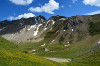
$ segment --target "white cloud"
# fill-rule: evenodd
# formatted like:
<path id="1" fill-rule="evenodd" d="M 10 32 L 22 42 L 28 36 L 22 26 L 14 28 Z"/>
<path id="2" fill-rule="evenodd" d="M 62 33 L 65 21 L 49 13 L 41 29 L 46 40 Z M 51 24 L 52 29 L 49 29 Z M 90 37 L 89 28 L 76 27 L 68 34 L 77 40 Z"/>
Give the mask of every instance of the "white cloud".
<path id="1" fill-rule="evenodd" d="M 86 14 L 84 15 L 89 15 L 100 14 L 100 10 L 92 12 Z"/>
<path id="2" fill-rule="evenodd" d="M 11 16 L 6 19 L 12 20 L 16 19 L 12 16 Z"/>
<path id="3" fill-rule="evenodd" d="M 24 13 L 26 14 L 22 14 L 16 17 L 12 16 L 11 16 L 6 19 L 13 20 L 24 18 L 34 17 L 35 15 L 31 13 Z"/>
<path id="4" fill-rule="evenodd" d="M 59 3 L 54 0 L 50 0 L 49 3 L 47 3 L 44 5 L 40 7 L 30 7 L 28 10 L 32 12 L 45 12 L 50 14 L 54 14 L 54 12 L 52 11 L 59 9 Z"/>
<path id="5" fill-rule="evenodd" d="M 28 5 L 32 3 L 34 1 L 32 0 L 8 0 L 11 1 L 13 3 L 17 5 Z"/>
<path id="6" fill-rule="evenodd" d="M 26 13 L 21 15 L 20 16 L 19 14 L 18 19 L 23 18 L 25 18 L 34 17 L 35 15 L 31 13 Z"/>
<path id="7" fill-rule="evenodd" d="M 77 0 L 72 0 L 73 3 L 77 2 Z"/>
<path id="8" fill-rule="evenodd" d="M 100 8 L 100 0 L 83 0 L 83 3 L 86 5 L 97 6 L 99 6 Z"/>

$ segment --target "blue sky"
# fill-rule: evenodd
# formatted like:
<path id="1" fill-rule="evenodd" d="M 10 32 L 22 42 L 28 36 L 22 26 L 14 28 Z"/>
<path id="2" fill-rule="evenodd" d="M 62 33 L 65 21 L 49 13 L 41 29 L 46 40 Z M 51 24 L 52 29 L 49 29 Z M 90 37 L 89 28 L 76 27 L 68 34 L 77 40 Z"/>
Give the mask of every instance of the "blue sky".
<path id="1" fill-rule="evenodd" d="M 22 18 L 22 17 L 27 18 L 36 16 L 41 15 L 47 18 L 47 19 L 51 17 L 52 16 L 54 16 L 59 15 L 68 17 L 78 15 L 89 15 L 96 14 L 100 13 L 100 0 L 0 0 L 0 21 L 7 19 L 8 20 L 14 20 Z"/>

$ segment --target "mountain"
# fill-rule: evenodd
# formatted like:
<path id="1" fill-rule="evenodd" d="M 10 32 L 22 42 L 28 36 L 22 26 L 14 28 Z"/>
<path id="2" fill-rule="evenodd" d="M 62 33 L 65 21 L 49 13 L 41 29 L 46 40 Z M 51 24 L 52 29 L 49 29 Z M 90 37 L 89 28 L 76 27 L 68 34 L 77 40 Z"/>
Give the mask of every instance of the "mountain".
<path id="1" fill-rule="evenodd" d="M 5 66 L 10 65 L 20 66 L 18 65 L 25 66 L 34 66 L 32 65 L 41 66 L 63 66 L 100 66 L 100 27 L 100 14 L 95 14 L 97 15 L 79 15 L 70 17 L 60 16 L 59 15 L 50 17 L 48 20 L 44 17 L 40 15 L 40 16 L 28 18 L 27 19 L 23 18 L 18 20 L 8 21 L 7 20 L 3 21 L 0 22 L 0 64 L 1 66 L 3 65 Z M 70 59 L 70 62 L 64 63 L 59 62 L 55 62 L 45 59 L 46 57 L 49 58 L 57 58 L 66 59 Z M 17 44 L 15 43 L 16 41 L 17 43 Z M 43 57 L 45 58 L 42 58 Z"/>
<path id="2" fill-rule="evenodd" d="M 1 21 L 0 24 L 0 35 L 8 40 L 12 41 L 13 42 L 19 42 L 17 43 L 24 42 L 37 42 L 47 39 L 49 39 L 48 43 L 53 44 L 59 44 L 57 43 L 63 44 L 70 43 L 74 43 L 83 39 L 87 38 L 87 36 L 96 35 L 94 34 L 99 34 L 100 32 L 99 28 L 100 22 L 99 23 L 100 19 L 100 14 L 95 14 L 97 15 L 79 15 L 70 17 L 58 16 L 60 15 L 50 17 L 47 21 L 46 18 L 40 15 L 40 16 L 28 18 L 24 18 L 16 20 L 10 21 L 4 20 L 6 21 Z M 96 30 L 95 26 L 98 27 Z M 51 38 L 50 40 L 49 38 Z"/>

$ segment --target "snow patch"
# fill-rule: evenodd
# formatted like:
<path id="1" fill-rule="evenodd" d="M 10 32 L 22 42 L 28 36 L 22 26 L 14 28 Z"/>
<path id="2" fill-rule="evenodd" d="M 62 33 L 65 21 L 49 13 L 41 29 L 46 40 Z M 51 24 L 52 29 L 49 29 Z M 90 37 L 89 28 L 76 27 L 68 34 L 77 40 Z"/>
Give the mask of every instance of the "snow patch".
<path id="1" fill-rule="evenodd" d="M 35 30 L 33 35 L 36 36 L 37 36 L 37 35 L 39 28 L 42 24 L 39 24 L 36 30 L 36 32 Z"/>
<path id="2" fill-rule="evenodd" d="M 32 25 L 31 28 L 33 28 L 37 25 Z"/>
<path id="3" fill-rule="evenodd" d="M 60 18 L 62 19 L 58 19 L 61 20 L 67 20 L 64 18 Z"/>
<path id="4" fill-rule="evenodd" d="M 70 59 L 64 59 L 58 58 L 54 58 L 44 57 L 47 59 L 58 62 L 70 62 L 72 60 Z"/>
<path id="5" fill-rule="evenodd" d="M 55 22 L 56 21 L 52 20 L 52 24 L 55 24 Z"/>
<path id="6" fill-rule="evenodd" d="M 100 44 L 100 41 L 97 43 Z"/>
<path id="7" fill-rule="evenodd" d="M 54 41 L 56 40 L 52 40 L 52 44 Z"/>
<path id="8" fill-rule="evenodd" d="M 66 31 L 65 29 L 64 32 Z"/>
<path id="9" fill-rule="evenodd" d="M 40 45 L 43 46 L 45 45 Z"/>
<path id="10" fill-rule="evenodd" d="M 47 30 L 47 28 L 44 28 L 44 30 Z"/>
<path id="11" fill-rule="evenodd" d="M 72 31 L 74 31 L 73 28 Z"/>
<path id="12" fill-rule="evenodd" d="M 46 43 L 43 44 L 46 45 Z"/>
<path id="13" fill-rule="evenodd" d="M 21 30 L 20 33 L 22 32 Z"/>
<path id="14" fill-rule="evenodd" d="M 28 29 L 28 31 L 30 30 L 32 29 Z"/>
<path id="15" fill-rule="evenodd" d="M 34 49 L 32 50 L 30 51 L 37 51 Z"/>
<path id="16" fill-rule="evenodd" d="M 34 34 L 32 35 L 37 36 L 38 31 L 34 31 Z"/>
<path id="17" fill-rule="evenodd" d="M 34 52 L 33 54 L 35 54 Z"/>
<path id="18" fill-rule="evenodd" d="M 47 44 L 45 43 L 42 45 L 40 46 L 45 46 Z"/>
<path id="19" fill-rule="evenodd" d="M 70 44 L 66 45 L 63 46 L 69 46 Z"/>
<path id="20" fill-rule="evenodd" d="M 67 43 L 69 43 L 68 41 Z"/>
<path id="21" fill-rule="evenodd" d="M 32 25 L 28 30 L 31 30 L 32 28 L 36 28 L 36 25 Z"/>

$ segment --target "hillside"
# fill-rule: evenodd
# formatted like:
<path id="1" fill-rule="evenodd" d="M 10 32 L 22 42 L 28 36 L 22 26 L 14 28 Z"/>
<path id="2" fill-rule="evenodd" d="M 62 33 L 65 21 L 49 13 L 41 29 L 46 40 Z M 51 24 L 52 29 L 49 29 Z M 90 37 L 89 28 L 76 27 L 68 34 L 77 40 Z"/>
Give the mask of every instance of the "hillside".
<path id="1" fill-rule="evenodd" d="M 100 14 L 95 14 L 97 15 L 79 15 L 70 17 L 58 16 L 60 15 L 50 17 L 47 21 L 46 18 L 40 15 L 40 16 L 28 18 L 23 18 L 18 20 L 8 21 L 7 20 L 0 22 L 0 35 L 3 37 L 0 37 L 0 50 L 1 48 L 0 53 L 1 56 L 0 61 L 1 65 L 3 65 L 6 63 L 10 65 L 15 64 L 15 66 L 17 62 L 20 63 L 16 65 L 25 65 L 27 66 L 27 64 L 29 65 L 48 66 L 61 66 L 65 65 L 70 66 L 100 66 Z M 71 61 L 66 63 L 59 63 L 44 59 L 43 57 L 59 58 L 64 59 L 71 59 Z M 12 42 L 9 42 L 10 41 Z"/>
<path id="2" fill-rule="evenodd" d="M 67 63 L 65 63 L 69 66 L 92 66 L 90 65 L 95 66 L 99 66 L 100 64 L 100 60 L 99 62 L 100 58 L 100 42 L 99 44 L 100 40 L 100 35 L 96 35 L 94 36 L 90 36 L 83 40 L 76 43 L 72 44 L 68 46 L 63 45 L 59 44 L 54 44 L 56 45 L 50 44 L 43 46 L 40 45 L 44 43 L 42 42 L 46 42 L 44 41 L 36 43 L 30 42 L 32 43 L 25 43 L 18 45 L 19 47 L 29 51 L 32 51 L 34 49 L 36 50 L 35 53 L 36 55 L 44 57 L 49 57 L 58 58 L 62 58 L 71 59 L 71 62 Z M 49 51 L 45 51 L 45 48 L 49 49 L 47 50 Z M 30 52 L 33 53 L 34 53 L 34 52 Z"/>
<path id="3" fill-rule="evenodd" d="M 7 40 L 1 37 L 0 38 L 0 66 L 52 66 L 50 65 L 55 66 L 60 66 L 65 64 L 59 63 L 55 63 L 57 62 L 50 61 L 38 56 L 32 54 L 27 51 L 21 50 L 23 49 L 18 48 L 18 46 L 14 44 L 11 42 L 10 42 Z"/>

